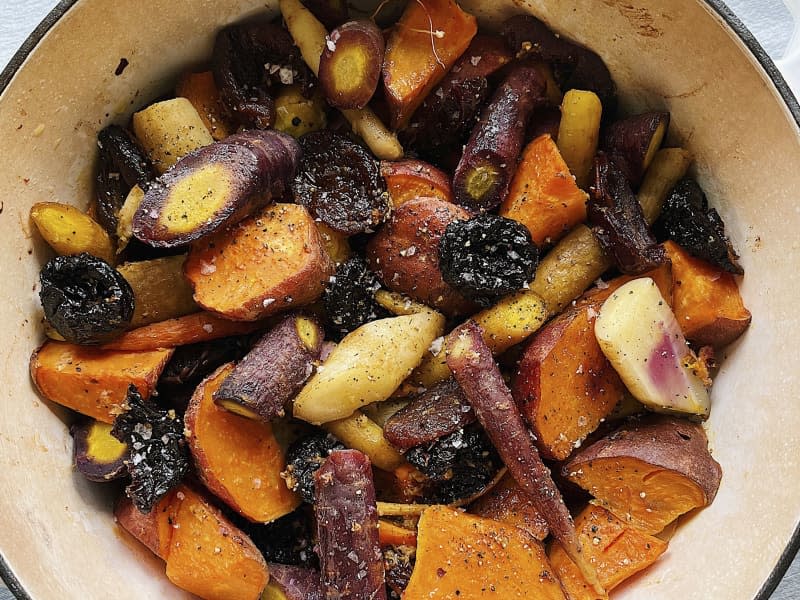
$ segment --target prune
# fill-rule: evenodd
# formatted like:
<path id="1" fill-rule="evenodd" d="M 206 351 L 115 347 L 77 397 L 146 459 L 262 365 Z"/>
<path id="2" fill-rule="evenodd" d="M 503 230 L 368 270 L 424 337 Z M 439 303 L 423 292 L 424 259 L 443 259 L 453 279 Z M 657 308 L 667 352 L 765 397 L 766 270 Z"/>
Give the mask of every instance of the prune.
<path id="1" fill-rule="evenodd" d="M 323 295 L 323 303 L 327 313 L 331 328 L 338 336 L 342 337 L 365 323 L 381 318 L 389 316 L 388 312 L 375 301 L 374 294 L 381 287 L 376 275 L 368 269 L 367 265 L 363 258 L 356 256 L 339 265 Z"/>
<path id="2" fill-rule="evenodd" d="M 415 549 L 408 547 L 399 547 L 391 546 L 383 549 L 386 584 L 390 593 L 388 597 L 400 599 L 410 580 L 413 570 L 415 562 Z"/>
<path id="3" fill-rule="evenodd" d="M 266 562 L 317 568 L 319 563 L 314 550 L 312 521 L 305 505 L 269 524 L 249 524 L 244 527 L 251 539 L 262 553 Z"/>
<path id="4" fill-rule="evenodd" d="M 431 479 L 433 484 L 428 488 L 428 500 L 448 504 L 460 499 L 467 498 L 482 490 L 493 478 L 502 465 L 498 455 L 482 428 L 474 424 L 439 439 L 433 443 L 412 448 L 405 455 L 406 460 Z"/>
<path id="5" fill-rule="evenodd" d="M 595 182 L 592 188 L 587 208 L 588 221 L 595 236 L 603 248 L 614 260 L 619 269 L 625 274 L 640 274 L 661 264 L 667 259 L 663 247 L 658 244 L 648 229 L 641 206 L 633 192 L 629 182 L 621 170 L 608 156 L 601 152 L 595 157 Z"/>
<path id="6" fill-rule="evenodd" d="M 384 182 L 380 175 L 379 164 L 369 152 L 343 134 L 327 130 L 308 133 L 300 139 L 303 155 L 298 173 L 295 178 L 293 188 L 295 201 L 308 209 L 314 217 L 337 231 L 349 235 L 372 231 L 389 217 L 391 206 Z"/>
<path id="7" fill-rule="evenodd" d="M 486 306 L 500 296 L 522 289 L 533 279 L 538 262 L 538 250 L 532 241 L 530 233 L 524 225 L 510 219 L 487 213 L 468 220 L 452 222 L 447 228 L 439 243 L 439 264 L 445 281 L 467 297 Z"/>
<path id="8" fill-rule="evenodd" d="M 667 198 L 660 218 L 654 228 L 659 239 L 672 239 L 692 255 L 711 263 L 730 273 L 742 275 L 744 271 L 737 261 L 738 257 L 725 233 L 724 223 L 715 209 L 709 208 L 706 196 L 696 181 L 690 178 L 685 178 L 678 183 Z"/>
<path id="9" fill-rule="evenodd" d="M 346 0 L 302 0 L 302 4 L 307 8 L 325 25 L 326 29 L 331 30 L 347 21 L 349 13 Z"/>
<path id="10" fill-rule="evenodd" d="M 126 397 L 127 410 L 115 419 L 112 435 L 130 447 L 130 458 L 127 462 L 132 481 L 126 488 L 126 493 L 136 506 L 143 513 L 149 513 L 155 504 L 173 488 L 180 483 L 189 470 L 189 454 L 185 442 L 183 420 L 172 411 L 161 410 L 152 403 L 145 402 L 135 386 L 130 385 Z"/>
<path id="11" fill-rule="evenodd" d="M 47 320 L 66 341 L 79 344 L 98 344 L 108 341 L 125 330 L 132 319 L 134 308 L 134 295 L 130 286 L 121 274 L 104 261 L 87 253 L 75 255 L 54 257 L 40 271 L 40 298 Z"/>
<path id="12" fill-rule="evenodd" d="M 321 466 L 332 451 L 345 449 L 344 445 L 333 436 L 322 432 L 317 432 L 300 439 L 293 443 L 287 451 L 287 467 L 285 473 L 286 482 L 290 489 L 300 494 L 304 501 L 310 504 L 314 504 L 314 474 Z"/>

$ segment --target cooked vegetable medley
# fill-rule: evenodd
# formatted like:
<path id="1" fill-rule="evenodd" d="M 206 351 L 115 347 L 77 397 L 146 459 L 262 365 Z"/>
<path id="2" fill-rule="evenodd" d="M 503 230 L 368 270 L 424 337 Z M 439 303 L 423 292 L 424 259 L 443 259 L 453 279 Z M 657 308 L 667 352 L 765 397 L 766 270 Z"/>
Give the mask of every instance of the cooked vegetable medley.
<path id="1" fill-rule="evenodd" d="M 206 600 L 606 598 L 615 587 L 660 559 L 679 516 L 712 503 L 722 478 L 701 423 L 710 414 L 716 351 L 743 335 L 751 319 L 737 288 L 743 270 L 720 216 L 688 170 L 692 157 L 682 148 L 662 148 L 672 125 L 669 111 L 618 114 L 616 85 L 601 56 L 531 15 L 514 15 L 491 34 L 453 0 L 409 0 L 395 23 L 358 13 L 341 0 L 280 0 L 280 12 L 219 30 L 206 70 L 182 74 L 175 93 L 100 131 L 96 194 L 88 212 L 51 201 L 32 207 L 31 218 L 56 255 L 39 273 L 46 340 L 30 359 L 31 377 L 43 397 L 78 412 L 73 427 L 75 468 L 92 482 L 126 481 L 113 511 L 119 524 L 165 562 L 169 581 Z"/>

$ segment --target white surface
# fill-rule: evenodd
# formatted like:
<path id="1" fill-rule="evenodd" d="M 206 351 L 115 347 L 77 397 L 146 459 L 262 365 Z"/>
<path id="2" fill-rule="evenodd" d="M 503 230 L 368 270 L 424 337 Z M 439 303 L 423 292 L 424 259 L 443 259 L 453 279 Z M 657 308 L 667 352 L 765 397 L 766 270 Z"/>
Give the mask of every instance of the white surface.
<path id="1" fill-rule="evenodd" d="M 788 9 L 778 0 L 728 0 L 728 4 L 753 32 L 773 58 L 780 59 L 778 63 L 789 82 L 800 96 L 800 27 L 793 35 L 792 22 L 792 13 L 800 19 L 800 0 L 787 0 L 793 9 Z M 57 0 L 0 0 L 0 67 L 4 67 L 17 49 L 48 12 L 57 4 Z M 800 559 L 796 559 L 775 594 L 772 600 L 787 600 L 800 598 Z M 0 584 L 0 600 L 10 600 L 13 596 Z"/>

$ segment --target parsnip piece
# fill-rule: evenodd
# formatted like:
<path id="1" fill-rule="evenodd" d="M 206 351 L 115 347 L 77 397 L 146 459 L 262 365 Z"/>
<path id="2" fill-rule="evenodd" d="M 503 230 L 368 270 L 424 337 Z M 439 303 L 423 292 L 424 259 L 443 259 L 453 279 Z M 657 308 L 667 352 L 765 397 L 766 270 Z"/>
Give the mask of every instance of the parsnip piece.
<path id="1" fill-rule="evenodd" d="M 658 218 L 665 200 L 670 191 L 685 174 L 691 162 L 691 156 L 688 151 L 681 148 L 666 148 L 658 151 L 655 156 L 646 173 L 637 195 L 647 222 L 651 224 Z"/>
<path id="2" fill-rule="evenodd" d="M 402 455 L 393 448 L 385 439 L 381 427 L 370 419 L 359 410 L 346 418 L 325 423 L 323 427 L 348 447 L 360 451 L 367 455 L 375 466 L 390 473 L 404 462 Z"/>
<path id="3" fill-rule="evenodd" d="M 150 260 L 125 263 L 119 266 L 118 270 L 130 285 L 134 293 L 135 303 L 134 315 L 131 322 L 131 328 L 136 328 L 141 326 L 187 315 L 201 310 L 192 297 L 192 288 L 183 276 L 183 265 L 187 255 L 177 255 Z"/>
<path id="4" fill-rule="evenodd" d="M 602 105 L 598 96 L 593 92 L 574 89 L 566 92 L 561 105 L 562 114 L 559 129 L 557 144 L 562 156 L 575 177 L 579 187 L 586 190 L 589 184 L 593 161 L 597 150 L 602 112 Z"/>
<path id="5" fill-rule="evenodd" d="M 325 423 L 347 417 L 357 409 L 370 403 L 387 399 L 418 364 L 431 343 L 443 333 L 444 317 L 433 311 L 378 320 L 363 325 L 344 338 L 294 400 L 294 416 L 315 424 Z"/>
<path id="6" fill-rule="evenodd" d="M 60 255 L 71 255 L 86 252 L 113 264 L 115 257 L 114 245 L 106 231 L 86 213 L 70 205 L 54 202 L 42 202 L 34 205 L 30 211 L 30 216 L 45 241 Z"/>
<path id="7" fill-rule="evenodd" d="M 117 253 L 121 253 L 127 246 L 130 240 L 133 236 L 133 218 L 144 196 L 144 192 L 137 184 L 129 192 L 119 213 L 116 233 L 118 238 Z"/>

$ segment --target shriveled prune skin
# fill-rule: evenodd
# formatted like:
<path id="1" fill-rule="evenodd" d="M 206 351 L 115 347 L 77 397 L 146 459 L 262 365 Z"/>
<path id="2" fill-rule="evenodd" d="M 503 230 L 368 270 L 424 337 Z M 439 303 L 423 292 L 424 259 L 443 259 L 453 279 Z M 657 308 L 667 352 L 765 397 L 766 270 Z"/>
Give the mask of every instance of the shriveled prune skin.
<path id="1" fill-rule="evenodd" d="M 262 553 L 267 562 L 313 568 L 318 568 L 318 558 L 314 550 L 312 516 L 306 505 L 301 505 L 298 509 L 268 524 L 254 524 L 250 523 L 243 525 L 246 532 L 254 543 Z"/>
<path id="2" fill-rule="evenodd" d="M 538 251 L 527 228 L 516 221 L 490 213 L 486 213 L 465 221 L 457 221 L 449 224 L 439 243 L 439 264 L 445 281 L 470 299 L 487 306 L 501 296 L 523 289 L 533 278 L 538 264 Z"/>
<path id="3" fill-rule="evenodd" d="M 655 268 L 666 261 L 666 254 L 662 246 L 658 244 L 648 229 L 641 206 L 633 192 L 627 179 L 618 166 L 603 153 L 599 153 L 595 159 L 595 182 L 590 191 L 590 199 L 587 206 L 588 221 L 595 236 L 603 248 L 613 259 L 618 268 L 625 274 L 639 274 Z"/>
<path id="4" fill-rule="evenodd" d="M 667 198 L 659 220 L 655 224 L 654 229 L 659 240 L 672 239 L 694 256 L 707 261 L 730 273 L 742 275 L 744 271 L 737 261 L 738 257 L 725 233 L 724 223 L 715 209 L 709 208 L 706 196 L 696 181 L 690 178 L 685 178 L 678 183 Z"/>
<path id="5" fill-rule="evenodd" d="M 131 451 L 128 467 L 132 481 L 126 488 L 126 493 L 136 506 L 143 513 L 149 513 L 155 504 L 183 480 L 189 469 L 189 454 L 184 436 L 184 421 L 173 411 L 161 410 L 153 404 L 144 401 L 135 386 L 129 385 L 126 401 L 129 410 L 117 416 L 111 434 L 120 441 L 128 444 Z"/>
<path id="6" fill-rule="evenodd" d="M 439 439 L 432 443 L 416 447 L 406 452 L 405 459 L 433 481 L 428 489 L 429 501 L 447 504 L 469 497 L 480 491 L 489 484 L 502 466 L 501 460 L 482 428 L 477 425 L 471 425 Z"/>
<path id="7" fill-rule="evenodd" d="M 285 478 L 287 485 L 291 490 L 299 493 L 304 501 L 310 504 L 314 503 L 314 474 L 321 467 L 332 451 L 345 449 L 344 445 L 332 435 L 321 431 L 295 441 L 289 448 L 287 452 L 287 467 L 285 473 Z"/>
<path id="8" fill-rule="evenodd" d="M 384 549 L 384 563 L 386 583 L 389 591 L 389 599 L 393 598 L 400 599 L 410 580 L 413 570 L 415 562 L 415 553 L 413 548 L 403 546 L 399 547 L 391 546 Z"/>
<path id="9" fill-rule="evenodd" d="M 381 286 L 375 273 L 369 270 L 365 260 L 357 255 L 338 266 L 323 295 L 323 302 L 329 321 L 329 326 L 339 339 L 367 322 L 390 316 L 388 312 L 375 301 L 374 294 Z"/>
<path id="10" fill-rule="evenodd" d="M 302 136 L 299 141 L 303 151 L 300 167 L 294 180 L 293 189 L 295 202 L 306 207 L 315 219 L 346 235 L 371 232 L 389 217 L 391 205 L 386 187 L 381 175 L 378 161 L 364 148 L 343 134 L 329 130 L 320 130 Z"/>
<path id="11" fill-rule="evenodd" d="M 129 326 L 134 310 L 134 295 L 130 286 L 121 274 L 103 260 L 87 253 L 75 255 L 54 257 L 40 271 L 40 299 L 48 322 L 69 342 L 88 345 L 107 342 L 123 332 Z"/>

